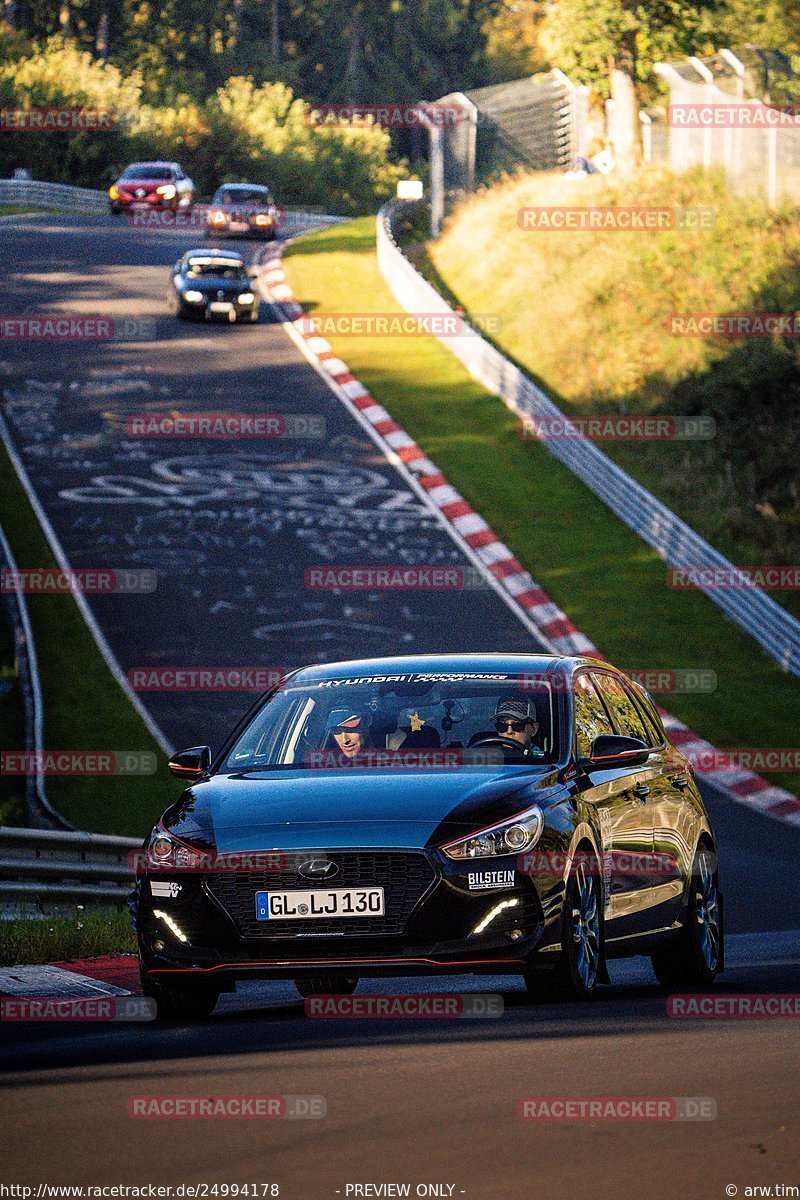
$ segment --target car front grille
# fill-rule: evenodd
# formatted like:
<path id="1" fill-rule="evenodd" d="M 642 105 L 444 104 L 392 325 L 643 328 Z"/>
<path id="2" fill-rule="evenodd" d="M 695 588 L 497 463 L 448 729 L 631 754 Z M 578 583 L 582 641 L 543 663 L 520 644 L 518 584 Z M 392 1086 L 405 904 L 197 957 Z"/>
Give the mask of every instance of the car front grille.
<path id="1" fill-rule="evenodd" d="M 216 873 L 207 876 L 208 890 L 226 911 L 244 938 L 277 939 L 329 936 L 384 936 L 403 933 L 412 911 L 436 878 L 434 869 L 422 852 L 364 852 L 332 852 L 329 856 L 339 867 L 336 877 L 328 881 L 327 886 L 341 888 L 361 888 L 379 886 L 384 888 L 385 914 L 380 917 L 351 917 L 291 919 L 277 921 L 257 920 L 255 898 L 258 891 L 278 891 L 286 889 L 324 889 L 325 885 L 301 877 L 294 864 L 278 872 Z M 303 855 L 303 862 L 311 856 Z"/>

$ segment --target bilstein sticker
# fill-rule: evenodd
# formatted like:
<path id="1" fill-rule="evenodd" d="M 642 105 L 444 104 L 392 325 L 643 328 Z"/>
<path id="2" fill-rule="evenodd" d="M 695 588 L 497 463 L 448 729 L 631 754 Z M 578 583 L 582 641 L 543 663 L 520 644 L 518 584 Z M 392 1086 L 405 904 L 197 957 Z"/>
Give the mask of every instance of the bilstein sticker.
<path id="1" fill-rule="evenodd" d="M 479 890 L 514 887 L 515 873 L 513 868 L 493 871 L 473 872 L 468 873 L 469 890 Z"/>

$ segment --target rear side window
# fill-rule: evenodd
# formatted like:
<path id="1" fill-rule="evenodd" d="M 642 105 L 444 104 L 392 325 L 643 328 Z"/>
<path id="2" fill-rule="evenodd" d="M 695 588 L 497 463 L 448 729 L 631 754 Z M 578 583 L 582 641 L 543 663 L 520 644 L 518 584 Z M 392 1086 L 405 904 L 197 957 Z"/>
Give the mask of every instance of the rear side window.
<path id="1" fill-rule="evenodd" d="M 632 693 L 644 718 L 646 728 L 648 732 L 648 741 L 651 746 L 657 747 L 663 745 L 666 740 L 665 731 L 652 701 L 645 691 L 631 688 Z"/>
<path id="2" fill-rule="evenodd" d="M 597 673 L 592 676 L 611 713 L 617 728 L 617 732 L 625 736 L 637 738 L 646 744 L 650 744 L 651 739 L 646 731 L 643 720 L 633 700 L 619 680 L 612 676 L 602 673 Z"/>
<path id="3" fill-rule="evenodd" d="M 573 696 L 574 712 L 574 725 L 576 749 L 578 757 L 589 757 L 593 740 L 598 736 L 613 734 L 614 730 L 605 708 L 588 674 L 581 674 L 575 679 Z"/>

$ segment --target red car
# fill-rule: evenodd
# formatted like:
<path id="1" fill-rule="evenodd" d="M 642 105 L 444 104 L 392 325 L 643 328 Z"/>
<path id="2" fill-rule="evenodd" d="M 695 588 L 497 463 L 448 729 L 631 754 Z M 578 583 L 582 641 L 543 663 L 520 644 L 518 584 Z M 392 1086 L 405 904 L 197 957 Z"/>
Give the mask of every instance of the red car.
<path id="1" fill-rule="evenodd" d="M 183 171 L 179 164 L 174 162 L 147 162 L 130 164 L 108 191 L 111 214 L 118 214 L 124 210 L 165 208 L 174 211 L 191 207 L 195 187 L 192 181 Z"/>

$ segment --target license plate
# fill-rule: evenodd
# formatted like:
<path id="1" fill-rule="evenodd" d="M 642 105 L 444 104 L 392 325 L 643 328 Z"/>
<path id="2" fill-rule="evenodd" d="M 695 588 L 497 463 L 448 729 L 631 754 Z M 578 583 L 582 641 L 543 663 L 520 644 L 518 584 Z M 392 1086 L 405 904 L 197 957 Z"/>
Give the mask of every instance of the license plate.
<path id="1" fill-rule="evenodd" d="M 384 889 L 379 887 L 364 889 L 333 889 L 295 890 L 272 892 L 257 892 L 255 898 L 257 920 L 311 919 L 343 917 L 378 917 L 384 915 Z"/>
<path id="2" fill-rule="evenodd" d="M 233 232 L 246 232 L 249 227 L 247 222 L 237 221 L 231 221 L 230 226 L 230 230 Z"/>
<path id="3" fill-rule="evenodd" d="M 226 302 L 211 302 L 208 307 L 211 312 L 218 313 L 230 313 L 233 309 L 232 303 Z"/>
<path id="4" fill-rule="evenodd" d="M 134 201 L 130 204 L 130 208 L 135 211 L 149 210 L 151 207 L 150 202 L 138 200 Z"/>

